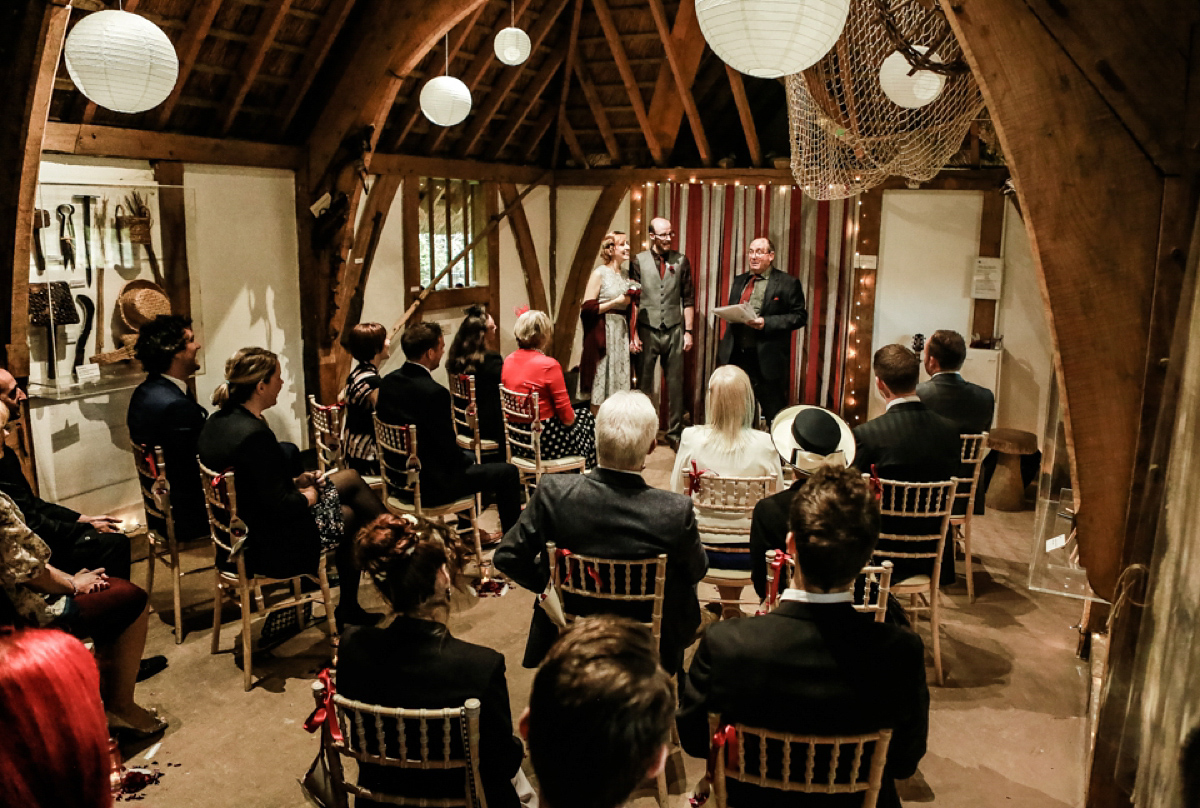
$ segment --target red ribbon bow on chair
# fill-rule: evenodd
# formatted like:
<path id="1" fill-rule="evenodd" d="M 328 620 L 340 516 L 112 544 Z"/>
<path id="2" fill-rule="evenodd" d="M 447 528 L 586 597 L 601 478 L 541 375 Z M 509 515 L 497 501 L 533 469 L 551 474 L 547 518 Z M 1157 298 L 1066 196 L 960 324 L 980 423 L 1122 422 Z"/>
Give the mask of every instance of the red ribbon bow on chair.
<path id="1" fill-rule="evenodd" d="M 736 728 L 729 724 L 722 724 L 714 734 L 711 742 L 706 774 L 710 781 L 715 775 L 717 760 L 723 748 L 726 756 L 725 769 L 732 771 L 738 771 L 738 738 Z"/>
<path id="2" fill-rule="evenodd" d="M 700 492 L 700 477 L 713 474 L 709 470 L 700 468 L 695 460 L 690 460 L 690 469 L 687 470 L 688 476 L 687 489 L 685 493 L 691 497 Z"/>
<path id="3" fill-rule="evenodd" d="M 778 595 L 779 585 L 784 565 L 791 560 L 790 556 L 785 552 L 776 550 L 773 559 L 769 562 L 769 566 L 773 574 L 768 586 L 768 592 L 767 601 L 770 606 L 774 607 L 778 601 Z"/>
<path id="4" fill-rule="evenodd" d="M 869 485 L 874 496 L 877 501 L 881 501 L 883 492 L 882 483 L 878 474 L 876 465 L 872 463 L 869 481 Z"/>
<path id="5" fill-rule="evenodd" d="M 343 742 L 343 736 L 336 716 L 334 702 L 335 688 L 329 668 L 327 667 L 318 674 L 318 680 L 324 687 L 322 692 L 321 701 L 304 723 L 304 729 L 310 733 L 315 732 L 325 725 L 329 726 L 331 737 L 338 742 Z"/>
<path id="6" fill-rule="evenodd" d="M 603 588 L 602 582 L 596 570 L 590 565 L 585 563 L 583 566 L 586 572 L 598 588 Z M 563 560 L 572 554 L 570 550 L 563 548 L 556 549 L 557 560 Z"/>
<path id="7" fill-rule="evenodd" d="M 144 460 L 153 476 L 158 477 L 158 469 L 155 454 L 147 450 L 144 455 Z"/>

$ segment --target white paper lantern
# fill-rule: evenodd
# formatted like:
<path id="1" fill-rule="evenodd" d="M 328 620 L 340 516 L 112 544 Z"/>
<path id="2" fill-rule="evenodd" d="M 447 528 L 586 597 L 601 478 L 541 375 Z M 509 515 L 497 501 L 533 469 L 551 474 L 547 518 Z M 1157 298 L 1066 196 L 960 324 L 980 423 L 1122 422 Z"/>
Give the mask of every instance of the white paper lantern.
<path id="1" fill-rule="evenodd" d="M 421 90 L 420 101 L 422 112 L 432 123 L 442 126 L 453 126 L 463 121 L 471 111 L 472 101 L 469 89 L 460 79 L 444 74 L 429 80 Z"/>
<path id="2" fill-rule="evenodd" d="M 945 76 L 928 70 L 918 70 L 914 72 L 912 66 L 899 50 L 886 57 L 880 68 L 880 84 L 885 94 L 891 101 L 899 106 L 911 109 L 923 107 L 933 102 L 943 91 L 945 84 Z M 927 47 L 917 45 L 913 48 L 923 54 L 927 52 Z M 933 60 L 940 61 L 935 54 Z"/>
<path id="3" fill-rule="evenodd" d="M 531 41 L 525 31 L 516 27 L 506 27 L 497 34 L 494 44 L 495 55 L 502 62 L 511 66 L 523 64 L 531 53 Z"/>
<path id="4" fill-rule="evenodd" d="M 850 0 L 695 0 L 696 12 L 703 35 L 714 52 L 724 61 L 738 71 L 761 78 L 774 78 L 799 72 L 813 65 L 831 49 L 841 34 L 847 20 Z"/>
<path id="5" fill-rule="evenodd" d="M 178 57 L 167 35 L 149 20 L 132 13 L 116 10 L 103 10 L 88 15 L 73 27 L 64 45 L 65 62 L 71 79 L 84 96 L 98 105 L 118 112 L 135 113 L 151 109 L 164 101 L 172 91 L 178 75 Z"/>

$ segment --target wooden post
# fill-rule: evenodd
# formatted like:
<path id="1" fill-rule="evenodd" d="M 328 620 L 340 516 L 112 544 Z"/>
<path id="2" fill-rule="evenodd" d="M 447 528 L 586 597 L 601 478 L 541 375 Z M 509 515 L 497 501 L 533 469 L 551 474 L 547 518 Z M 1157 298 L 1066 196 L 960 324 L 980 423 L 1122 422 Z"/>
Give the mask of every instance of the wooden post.
<path id="1" fill-rule="evenodd" d="M 848 317 L 846 363 L 842 399 L 842 417 L 852 428 L 866 422 L 873 388 L 872 369 L 873 342 L 877 265 L 879 254 L 883 188 L 877 187 L 862 194 L 859 201 L 859 226 L 855 265 L 852 274 Z"/>
<path id="2" fill-rule="evenodd" d="M 1000 189 L 984 193 L 980 219 L 980 230 L 978 255 L 982 257 L 1000 257 L 1002 253 L 1004 214 L 1004 196 Z M 980 340 L 992 340 L 996 335 L 996 325 L 998 317 L 998 300 L 986 299 L 974 299 L 968 343 L 977 336 Z"/>
<path id="3" fill-rule="evenodd" d="M 183 163 L 176 161 L 154 161 L 153 168 L 156 182 L 161 186 L 159 210 L 165 284 L 173 313 L 190 318 L 192 314 L 190 292 L 190 272 L 187 259 L 186 238 L 186 215 L 185 194 L 183 189 L 184 175 Z"/>

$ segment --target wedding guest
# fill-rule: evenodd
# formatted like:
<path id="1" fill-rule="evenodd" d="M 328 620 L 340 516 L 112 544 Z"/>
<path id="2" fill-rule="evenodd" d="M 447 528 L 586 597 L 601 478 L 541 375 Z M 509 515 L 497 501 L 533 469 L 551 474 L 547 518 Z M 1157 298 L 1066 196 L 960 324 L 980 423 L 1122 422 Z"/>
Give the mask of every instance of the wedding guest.
<path id="1" fill-rule="evenodd" d="M 377 457 L 373 419 L 381 380 L 378 368 L 389 356 L 390 344 L 386 329 L 381 323 L 359 323 L 350 330 L 346 345 L 357 363 L 348 376 L 345 389 L 346 412 L 344 450 L 347 466 L 362 475 L 380 475 L 379 462 Z"/>
<path id="2" fill-rule="evenodd" d="M 199 461 L 212 470 L 232 469 L 238 497 L 238 514 L 247 525 L 246 560 L 251 573 L 283 578 L 316 573 L 320 552 L 333 548 L 342 586 L 336 617 L 338 625 L 375 623 L 381 616 L 364 611 L 358 603 L 359 572 L 353 558 L 353 537 L 359 527 L 386 510 L 356 471 L 345 469 L 326 476 L 310 471 L 291 478 L 284 453 L 262 414 L 276 403 L 283 384 L 278 356 L 264 348 L 241 348 L 225 364 L 225 381 L 213 392 L 212 402 L 220 409 L 207 420 L 198 442 Z"/>
<path id="3" fill-rule="evenodd" d="M 641 288 L 630 282 L 622 266 L 629 261 L 630 250 L 627 235 L 619 230 L 607 234 L 602 241 L 599 256 L 601 262 L 593 271 L 585 289 L 581 317 L 584 333 L 583 354 L 580 365 L 580 398 L 590 398 L 592 408 L 598 408 L 609 395 L 630 388 L 630 318 L 635 296 L 631 292 L 631 287 Z M 631 316 L 636 317 L 636 307 Z"/>
<path id="4" fill-rule="evenodd" d="M 752 429 L 755 413 L 755 400 L 750 378 L 740 367 L 727 365 L 716 369 L 710 377 L 706 397 L 707 425 L 688 427 L 683 431 L 671 478 L 671 489 L 678 493 L 687 493 L 698 477 L 705 475 L 724 477 L 773 477 L 776 491 L 783 489 L 782 465 L 769 433 Z M 729 534 L 729 530 L 749 530 L 750 517 L 716 513 L 712 509 L 697 506 L 697 521 L 702 542 L 707 545 L 710 575 L 717 569 L 747 577 L 752 566 L 748 541 Z M 742 586 L 718 586 L 726 617 L 739 617 L 742 613 L 737 603 L 741 598 Z"/>
<path id="5" fill-rule="evenodd" d="M 541 457 L 546 460 L 570 456 L 584 456 L 588 469 L 596 465 L 595 434 L 595 420 L 589 411 L 576 411 L 571 405 L 562 368 L 558 361 L 545 355 L 543 349 L 552 332 L 551 320 L 544 312 L 533 310 L 523 313 L 517 320 L 513 329 L 519 348 L 505 359 L 502 374 L 502 383 L 505 388 L 520 393 L 537 393 L 539 397 L 539 412 L 541 423 Z"/>
<path id="6" fill-rule="evenodd" d="M 520 803 L 513 780 L 519 773 L 523 754 L 522 742 L 514 736 L 503 656 L 496 651 L 455 638 L 447 626 L 450 609 L 449 593 L 454 577 L 453 535 L 446 526 L 410 515 L 384 514 L 365 527 L 355 540 L 358 560 L 396 616 L 388 626 L 354 628 L 347 632 L 339 647 L 337 687 L 344 697 L 387 707 L 435 709 L 461 706 L 471 697 L 481 701 L 479 762 L 486 802 L 494 808 L 516 808 Z M 453 772 L 402 770 L 365 763 L 360 767 L 359 786 L 413 798 L 443 798 L 463 795 L 462 773 Z M 358 798 L 357 806 L 375 806 L 379 803 Z M 453 744 L 461 749 L 460 738 Z"/>
<path id="7" fill-rule="evenodd" d="M 474 376 L 479 429 L 482 439 L 503 443 L 503 428 L 499 390 L 504 360 L 500 353 L 494 349 L 497 327 L 492 316 L 479 304 L 466 309 L 466 316 L 455 335 L 447 352 L 446 369 L 449 374 Z"/>
<path id="8" fill-rule="evenodd" d="M 0 628 L 0 726 L 0 802 L 26 808 L 107 808 L 112 805 L 110 774 L 109 733 L 100 696 L 100 683 L 96 662 L 80 641 L 58 630 Z"/>

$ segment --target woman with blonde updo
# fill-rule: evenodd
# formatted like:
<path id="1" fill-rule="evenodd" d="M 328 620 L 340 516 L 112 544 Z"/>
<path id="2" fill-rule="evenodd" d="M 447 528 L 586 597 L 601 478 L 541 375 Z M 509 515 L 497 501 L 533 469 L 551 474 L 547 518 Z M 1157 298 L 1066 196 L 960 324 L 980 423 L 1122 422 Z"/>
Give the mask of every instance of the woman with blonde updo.
<path id="1" fill-rule="evenodd" d="M 598 408 L 608 396 L 616 392 L 630 389 L 630 320 L 636 317 L 636 302 L 641 287 L 630 282 L 624 269 L 629 259 L 630 249 L 626 233 L 614 231 L 607 234 L 602 241 L 599 257 L 601 263 L 593 270 L 585 290 L 581 316 L 584 334 L 583 353 L 580 365 L 579 398 L 590 397 L 592 408 Z"/>
<path id="2" fill-rule="evenodd" d="M 486 803 L 493 808 L 520 808 L 513 778 L 518 776 L 524 748 L 514 736 L 503 655 L 491 649 L 453 638 L 447 626 L 450 609 L 449 593 L 455 574 L 455 538 L 447 527 L 415 516 L 383 514 L 362 530 L 355 541 L 358 561 L 397 616 L 387 627 L 360 627 L 347 632 L 339 647 L 337 686 L 341 696 L 387 707 L 436 709 L 461 706 L 470 697 L 481 701 L 479 758 Z M 360 766 L 359 785 L 383 793 L 415 798 L 462 797 L 464 785 L 462 772 L 403 770 L 365 763 Z M 359 797 L 357 806 L 379 805 Z M 430 746 L 441 744 L 440 737 L 430 738 Z M 458 732 L 451 743 L 461 745 Z"/>
<path id="3" fill-rule="evenodd" d="M 238 500 L 238 513 L 248 527 L 246 559 L 250 573 L 282 578 L 315 573 L 321 551 L 337 547 L 335 558 L 341 583 L 341 598 L 335 614 L 338 625 L 376 622 L 381 616 L 365 612 L 357 603 L 359 572 L 354 562 L 352 538 L 359 527 L 386 510 L 355 470 L 341 470 L 327 476 L 311 471 L 293 477 L 282 447 L 263 418 L 263 412 L 275 405 L 283 384 L 278 356 L 264 348 L 241 348 L 225 364 L 226 381 L 213 392 L 212 402 L 220 409 L 207 419 L 196 444 L 200 462 L 215 471 L 233 470 Z"/>
<path id="4" fill-rule="evenodd" d="M 572 456 L 583 456 L 588 469 L 596 464 L 595 439 L 595 419 L 590 411 L 574 409 L 566 387 L 562 366 L 556 359 L 546 356 L 543 350 L 552 332 L 551 321 L 545 312 L 531 310 L 522 314 L 516 321 L 514 332 L 519 348 L 505 359 L 502 372 L 502 386 L 517 393 L 538 393 L 542 432 L 540 440 L 542 458 L 546 460 Z M 514 445 L 513 454 L 520 454 L 522 450 Z"/>

